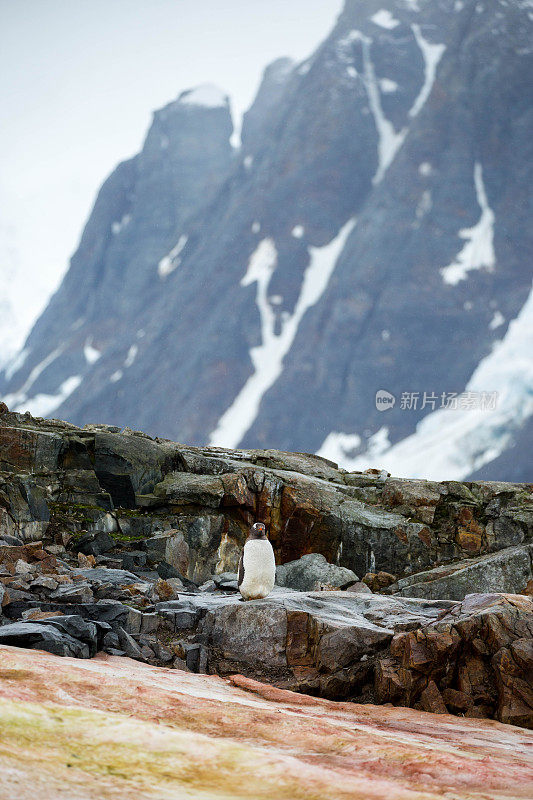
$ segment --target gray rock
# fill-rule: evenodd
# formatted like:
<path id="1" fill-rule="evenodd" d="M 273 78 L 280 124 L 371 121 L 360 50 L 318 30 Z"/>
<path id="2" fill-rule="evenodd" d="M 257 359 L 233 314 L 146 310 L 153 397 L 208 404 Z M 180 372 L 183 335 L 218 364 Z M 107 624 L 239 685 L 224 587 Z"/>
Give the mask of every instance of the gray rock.
<path id="1" fill-rule="evenodd" d="M 203 608 L 194 603 L 187 598 L 163 602 L 156 604 L 156 609 L 157 613 L 171 624 L 175 632 L 194 629 L 205 612 Z"/>
<path id="2" fill-rule="evenodd" d="M 90 555 L 99 556 L 113 549 L 115 545 L 115 542 L 107 532 L 99 531 L 95 533 L 88 533 L 80 538 L 73 546 L 73 550 L 81 552 L 86 555 Z"/>
<path id="3" fill-rule="evenodd" d="M 64 616 L 51 617 L 39 620 L 39 624 L 50 625 L 66 633 L 73 638 L 85 643 L 88 647 L 89 651 L 87 657 L 92 657 L 96 654 L 98 646 L 98 630 L 97 625 L 93 622 L 88 621 L 77 615 L 62 615 Z"/>
<path id="4" fill-rule="evenodd" d="M 90 649 L 88 645 L 60 630 L 56 626 L 49 624 L 43 624 L 48 621 L 39 621 L 38 623 L 30 622 L 17 622 L 0 627 L 0 644 L 43 650 L 61 656 L 70 656 L 78 658 L 88 658 L 90 654 Z"/>
<path id="5" fill-rule="evenodd" d="M 362 581 L 358 581 L 345 588 L 348 593 L 355 593 L 372 594 L 372 590 L 364 583 Z"/>
<path id="6" fill-rule="evenodd" d="M 73 574 L 82 576 L 92 583 L 96 583 L 107 584 L 115 586 L 123 586 L 138 582 L 138 576 L 126 570 L 118 569 L 110 569 L 103 567 L 98 567 L 87 569 L 76 569 L 72 570 Z"/>
<path id="7" fill-rule="evenodd" d="M 533 544 L 508 548 L 485 556 L 440 567 L 425 572 L 417 573 L 398 581 L 396 594 L 407 597 L 421 597 L 431 599 L 440 599 L 463 600 L 467 594 L 499 592 L 520 593 L 524 591 L 529 580 L 533 578 L 532 560 L 533 556 Z"/>
<path id="8" fill-rule="evenodd" d="M 145 659 L 140 647 L 130 634 L 129 634 L 122 628 L 118 628 L 117 632 L 120 644 L 120 646 L 127 656 L 134 659 L 144 661 Z"/>
<path id="9" fill-rule="evenodd" d="M 236 573 L 225 572 L 217 575 L 213 575 L 213 582 L 218 589 L 230 591 L 238 591 L 238 574 Z"/>
<path id="10" fill-rule="evenodd" d="M 166 664 L 170 663 L 175 658 L 173 651 L 168 647 L 157 641 L 153 643 L 152 648 L 154 652 L 157 659 L 162 662 Z"/>
<path id="11" fill-rule="evenodd" d="M 218 507 L 224 495 L 224 486 L 221 479 L 210 475 L 194 475 L 183 473 L 169 473 L 164 480 L 155 487 L 154 494 L 168 502 L 187 504 L 197 504 L 209 507 Z"/>
<path id="12" fill-rule="evenodd" d="M 208 650 L 203 644 L 190 644 L 185 647 L 186 663 L 187 669 L 195 673 L 207 673 L 208 655 Z"/>
<path id="13" fill-rule="evenodd" d="M 176 568 L 172 566 L 165 561 L 161 561 L 157 566 L 157 572 L 160 578 L 164 579 L 174 578 L 181 579 L 182 577 Z"/>
<path id="14" fill-rule="evenodd" d="M 56 590 L 59 584 L 53 577 L 46 575 L 40 575 L 33 580 L 31 584 L 32 589 L 53 591 Z"/>
<path id="15" fill-rule="evenodd" d="M 214 580 L 208 580 L 199 587 L 199 591 L 204 592 L 211 592 L 217 589 L 217 585 Z"/>
<path id="16" fill-rule="evenodd" d="M 142 634 L 147 634 L 156 633 L 159 627 L 161 619 L 157 613 L 142 613 L 141 619 L 140 632 Z"/>
<path id="17" fill-rule="evenodd" d="M 182 574 L 187 574 L 189 563 L 189 547 L 181 531 L 170 530 L 147 539 L 144 544 L 148 561 L 154 565 L 164 560 Z"/>
<path id="18" fill-rule="evenodd" d="M 120 649 L 120 642 L 119 637 L 117 632 L 110 630 L 104 636 L 102 642 L 102 649 L 106 652 L 111 653 L 111 651 Z M 121 651 L 120 655 L 124 655 L 124 651 Z"/>
<path id="19" fill-rule="evenodd" d="M 146 552 L 142 551 L 128 551 L 120 554 L 121 563 L 124 570 L 129 571 L 133 570 L 139 567 L 142 567 L 146 564 L 147 556 Z"/>
<path id="20" fill-rule="evenodd" d="M 124 626 L 125 630 L 131 635 L 136 635 L 140 634 L 141 630 L 142 618 L 143 614 L 138 610 L 131 607 L 128 611 L 127 618 L 126 622 Z"/>
<path id="21" fill-rule="evenodd" d="M 318 553 L 311 553 L 303 556 L 297 560 L 276 567 L 276 584 L 285 587 L 304 592 L 320 590 L 324 586 L 338 588 L 345 587 L 358 581 L 357 575 L 351 570 L 333 564 L 329 564 L 324 556 Z"/>
<path id="22" fill-rule="evenodd" d="M 77 582 L 71 585 L 61 585 L 54 591 L 50 595 L 50 599 L 60 602 L 75 603 L 91 603 L 94 598 L 93 593 L 89 584 Z"/>
<path id="23" fill-rule="evenodd" d="M 19 546 L 24 544 L 23 540 L 15 536 L 11 536 L 6 534 L 2 534 L 0 541 L 0 545 Z"/>

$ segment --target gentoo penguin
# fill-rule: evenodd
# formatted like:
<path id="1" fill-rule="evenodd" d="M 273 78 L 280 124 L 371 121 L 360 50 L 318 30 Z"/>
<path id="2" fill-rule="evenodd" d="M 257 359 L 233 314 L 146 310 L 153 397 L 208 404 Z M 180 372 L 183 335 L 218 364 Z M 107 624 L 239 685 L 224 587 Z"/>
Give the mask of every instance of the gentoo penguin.
<path id="1" fill-rule="evenodd" d="M 240 558 L 238 580 L 239 590 L 244 600 L 250 600 L 264 598 L 272 591 L 275 581 L 276 568 L 273 548 L 266 535 L 266 529 L 264 523 L 255 523 L 250 529 L 248 538 L 245 544 Z"/>

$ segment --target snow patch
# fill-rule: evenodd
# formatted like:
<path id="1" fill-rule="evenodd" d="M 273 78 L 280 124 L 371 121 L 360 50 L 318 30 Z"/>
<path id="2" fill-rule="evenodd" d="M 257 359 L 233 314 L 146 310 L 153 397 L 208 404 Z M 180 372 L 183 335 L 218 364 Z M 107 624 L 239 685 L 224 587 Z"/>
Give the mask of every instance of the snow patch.
<path id="1" fill-rule="evenodd" d="M 260 315 L 261 335 L 261 344 L 249 351 L 254 370 L 232 404 L 222 416 L 210 437 L 210 445 L 235 448 L 252 425 L 258 413 L 262 398 L 283 372 L 283 360 L 293 344 L 301 321 L 306 311 L 317 303 L 326 288 L 338 258 L 356 221 L 349 220 L 330 243 L 322 247 L 309 247 L 310 261 L 305 271 L 299 295 L 293 313 L 283 315 L 280 333 L 275 332 L 276 315 L 268 299 L 268 285 L 277 265 L 277 251 L 274 241 L 268 237 L 262 240 L 250 257 L 247 271 L 241 281 L 242 287 L 256 283 L 256 304 Z"/>
<path id="2" fill-rule="evenodd" d="M 347 434 L 336 432 L 331 432 L 324 441 L 321 447 L 317 452 L 317 455 L 339 464 L 345 462 L 347 458 L 354 457 L 361 444 L 361 438 L 356 434 Z"/>
<path id="3" fill-rule="evenodd" d="M 135 361 L 136 357 L 138 353 L 138 345 L 133 344 L 129 349 L 127 356 L 124 362 L 124 367 L 127 368 L 131 367 Z"/>
<path id="4" fill-rule="evenodd" d="M 304 227 L 301 224 L 297 224 L 299 225 L 294 226 L 291 232 L 291 234 L 294 238 L 301 239 L 303 236 L 305 231 Z"/>
<path id="5" fill-rule="evenodd" d="M 31 371 L 28 377 L 20 389 L 15 393 L 8 395 L 4 398 L 4 402 L 8 405 L 9 408 L 14 409 L 27 400 L 27 395 L 33 384 L 44 371 L 64 350 L 64 346 L 60 346 L 46 357 L 35 367 Z"/>
<path id="6" fill-rule="evenodd" d="M 415 433 L 378 454 L 380 466 L 398 476 L 436 480 L 462 480 L 471 473 L 499 456 L 519 433 L 522 426 L 533 413 L 533 361 L 530 356 L 533 349 L 533 289 L 516 319 L 511 322 L 505 336 L 478 365 L 466 387 L 466 392 L 498 392 L 497 402 L 486 409 L 468 408 L 444 408 L 431 412 L 418 423 Z M 371 460 L 376 457 L 376 451 L 352 458 L 334 457 L 330 447 L 328 457 L 350 470 L 362 470 L 374 465 Z M 333 441 L 331 433 L 318 453 L 323 454 L 326 443 Z"/>
<path id="7" fill-rule="evenodd" d="M 373 179 L 374 184 L 379 183 L 403 142 L 407 132 L 406 128 L 397 133 L 392 124 L 386 117 L 381 106 L 381 99 L 378 82 L 370 55 L 371 38 L 356 30 L 352 30 L 349 35 L 349 41 L 360 41 L 362 46 L 364 73 L 363 79 L 365 86 L 371 111 L 374 117 L 378 138 L 378 167 Z"/>
<path id="8" fill-rule="evenodd" d="M 395 19 L 391 12 L 385 9 L 381 9 L 374 14 L 374 15 L 370 17 L 371 21 L 375 24 L 381 27 L 386 29 L 391 30 L 395 28 L 400 24 L 399 20 Z"/>
<path id="9" fill-rule="evenodd" d="M 470 228 L 466 228 L 459 231 L 458 236 L 467 241 L 452 263 L 440 270 L 445 283 L 455 285 L 460 281 L 465 279 L 469 271 L 483 268 L 493 272 L 496 262 L 493 240 L 495 215 L 489 206 L 484 184 L 481 163 L 476 162 L 474 166 L 474 181 L 478 205 L 481 210 L 481 215 L 477 224 Z"/>
<path id="10" fill-rule="evenodd" d="M 251 167 L 253 163 L 253 156 L 249 155 L 247 155 L 246 157 L 245 155 L 243 162 L 245 169 L 249 170 Z"/>
<path id="11" fill-rule="evenodd" d="M 93 347 L 92 342 L 92 337 L 89 337 L 86 341 L 84 347 L 84 355 L 87 363 L 91 365 L 95 363 L 101 356 L 101 352 L 97 349 Z"/>
<path id="12" fill-rule="evenodd" d="M 49 417 L 78 387 L 82 381 L 82 375 L 68 377 L 60 386 L 58 391 L 55 395 L 39 394 L 29 400 L 24 402 L 20 407 L 13 410 L 24 411 L 29 411 L 32 416 L 37 417 Z"/>
<path id="13" fill-rule="evenodd" d="M 188 235 L 181 235 L 176 245 L 158 263 L 158 273 L 161 279 L 166 277 L 180 265 L 181 261 L 180 255 L 188 241 Z"/>
<path id="14" fill-rule="evenodd" d="M 114 221 L 111 226 L 113 235 L 116 235 L 120 233 L 122 229 L 128 225 L 131 219 L 131 214 L 124 214 L 120 221 Z"/>
<path id="15" fill-rule="evenodd" d="M 425 190 L 422 194 L 421 198 L 418 204 L 415 212 L 416 218 L 419 222 L 431 209 L 432 207 L 432 198 L 431 191 Z"/>
<path id="16" fill-rule="evenodd" d="M 382 93 L 388 94 L 396 92 L 398 88 L 398 84 L 394 81 L 388 78 L 383 78 L 379 80 L 379 86 Z"/>
<path id="17" fill-rule="evenodd" d="M 117 382 L 123 377 L 123 373 L 122 370 L 116 370 L 110 377 L 110 382 Z"/>
<path id="18" fill-rule="evenodd" d="M 430 162 L 422 162 L 419 166 L 418 171 L 420 175 L 424 177 L 428 177 L 432 174 L 433 170 L 432 166 Z"/>
<path id="19" fill-rule="evenodd" d="M 505 323 L 505 318 L 498 309 L 494 314 L 492 319 L 489 324 L 489 328 L 493 331 Z"/>
<path id="20" fill-rule="evenodd" d="M 26 348 L 21 351 L 13 358 L 9 361 L 5 369 L 5 376 L 8 381 L 20 370 L 25 362 L 30 350 Z"/>
<path id="21" fill-rule="evenodd" d="M 179 97 L 178 102 L 182 104 L 206 107 L 211 108 L 224 107 L 228 105 L 228 96 L 218 87 L 212 84 L 206 83 L 184 93 Z"/>
<path id="22" fill-rule="evenodd" d="M 254 221 L 251 229 L 254 234 L 255 234 L 259 233 L 261 229 L 261 225 L 260 222 L 256 221 Z"/>
<path id="23" fill-rule="evenodd" d="M 423 37 L 420 30 L 420 26 L 412 23 L 411 28 L 424 60 L 425 68 L 424 82 L 418 96 L 409 112 L 409 116 L 412 118 L 416 117 L 426 102 L 431 92 L 435 80 L 437 68 L 440 60 L 446 48 L 444 44 L 432 44 Z"/>

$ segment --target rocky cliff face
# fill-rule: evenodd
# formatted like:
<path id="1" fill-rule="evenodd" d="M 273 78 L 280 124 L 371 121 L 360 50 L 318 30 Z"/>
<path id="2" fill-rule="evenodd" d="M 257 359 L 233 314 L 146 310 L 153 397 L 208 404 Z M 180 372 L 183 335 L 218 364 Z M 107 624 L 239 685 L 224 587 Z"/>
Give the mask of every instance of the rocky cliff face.
<path id="1" fill-rule="evenodd" d="M 36 420 L 27 415 L 3 413 L 0 422 L 0 644 L 34 647 L 60 655 L 90 657 L 100 650 L 163 665 L 225 675 L 235 672 L 325 697 L 387 702 L 429 710 L 493 717 L 527 727 L 533 725 L 532 643 L 533 627 L 533 509 L 531 484 L 436 482 L 392 478 L 387 472 L 351 473 L 315 455 L 252 449 L 195 448 L 104 425 L 77 426 L 55 420 Z M 255 520 L 265 521 L 276 554 L 278 586 L 268 599 L 244 603 L 238 599 L 235 571 L 249 525 Z"/>
<path id="2" fill-rule="evenodd" d="M 525 78 L 531 65 L 531 10 L 525 1 L 348 0 L 335 28 L 309 60 L 296 66 L 282 59 L 268 69 L 254 105 L 245 116 L 241 150 L 232 152 L 228 141 L 232 128 L 225 98 L 210 87 L 185 95 L 156 115 L 141 155 L 119 167 L 102 189 L 64 283 L 28 339 L 23 358 L 0 385 L 10 407 L 42 413 L 53 410 L 79 425 L 96 418 L 134 426 L 190 443 L 316 451 L 355 470 L 375 463 L 403 475 L 462 479 L 476 472 L 490 478 L 528 480 L 528 458 L 519 444 L 532 410 L 530 269 L 531 237 L 531 85 Z M 395 404 L 375 405 L 379 389 L 395 396 Z"/>

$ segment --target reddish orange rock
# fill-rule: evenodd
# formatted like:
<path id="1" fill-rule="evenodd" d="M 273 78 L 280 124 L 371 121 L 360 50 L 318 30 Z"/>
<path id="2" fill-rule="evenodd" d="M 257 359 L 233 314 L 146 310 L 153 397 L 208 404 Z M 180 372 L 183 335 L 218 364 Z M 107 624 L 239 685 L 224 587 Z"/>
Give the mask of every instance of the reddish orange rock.
<path id="1" fill-rule="evenodd" d="M 448 713 L 447 709 L 441 694 L 435 682 L 430 680 L 426 688 L 421 692 L 420 699 L 424 710 L 434 713 L 439 713 L 443 714 Z"/>
<path id="2" fill-rule="evenodd" d="M 533 732 L 488 720 L 427 713 L 410 709 L 332 702 L 272 687 L 239 675 L 227 679 L 150 666 L 124 658 L 100 655 L 91 660 L 61 658 L 42 652 L 0 646 L 0 797 L 21 800 L 51 800 L 74 797 L 78 800 L 155 800 L 184 797 L 201 800 L 292 800 L 310 798 L 330 800 L 426 800 L 486 798 L 492 800 L 529 800 L 533 783 Z"/>

